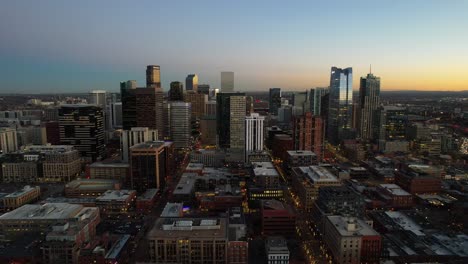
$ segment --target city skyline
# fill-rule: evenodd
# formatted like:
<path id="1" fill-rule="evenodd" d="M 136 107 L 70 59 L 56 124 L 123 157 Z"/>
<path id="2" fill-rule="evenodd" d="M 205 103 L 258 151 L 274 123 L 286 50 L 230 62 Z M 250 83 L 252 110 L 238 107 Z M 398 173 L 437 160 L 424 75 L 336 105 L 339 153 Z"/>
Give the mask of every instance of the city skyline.
<path id="1" fill-rule="evenodd" d="M 0 24 L 2 39 L 0 46 L 2 81 L 1 92 L 86 92 L 92 90 L 119 91 L 118 82 L 137 79 L 139 88 L 145 85 L 144 66 L 154 64 L 161 66 L 162 87 L 167 91 L 171 81 L 183 81 L 187 74 L 194 73 L 200 76 L 200 83 L 208 83 L 214 88 L 220 88 L 220 71 L 235 71 L 235 89 L 239 91 L 267 90 L 272 87 L 280 87 L 285 91 L 327 86 L 330 66 L 354 67 L 354 91 L 358 90 L 358 79 L 368 73 L 370 63 L 383 81 L 382 90 L 436 90 L 445 91 L 468 90 L 467 79 L 462 71 L 468 55 L 465 46 L 468 36 L 459 33 L 468 25 L 468 19 L 464 15 L 468 2 L 453 1 L 448 5 L 439 1 L 396 1 L 376 4 L 370 1 L 340 2 L 338 8 L 323 2 L 297 2 L 284 6 L 282 2 L 271 1 L 223 3 L 208 1 L 192 6 L 181 3 L 144 1 L 139 3 L 121 2 L 71 2 L 58 4 L 54 1 L 14 1 L 2 5 Z M 174 13 L 180 13 L 179 20 L 170 19 Z"/>

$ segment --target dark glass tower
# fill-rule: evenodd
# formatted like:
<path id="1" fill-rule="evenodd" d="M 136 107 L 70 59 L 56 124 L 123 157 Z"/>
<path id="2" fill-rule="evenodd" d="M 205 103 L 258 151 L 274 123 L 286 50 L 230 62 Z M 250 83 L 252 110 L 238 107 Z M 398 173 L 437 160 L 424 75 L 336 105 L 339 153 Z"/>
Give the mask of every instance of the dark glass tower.
<path id="1" fill-rule="evenodd" d="M 376 115 L 376 110 L 378 109 L 380 102 L 380 78 L 373 75 L 374 74 L 369 73 L 366 77 L 361 77 L 360 81 L 360 85 L 358 107 L 358 125 L 359 133 L 360 137 L 364 140 L 370 140 L 377 139 L 374 136 L 374 127 Z"/>
<path id="2" fill-rule="evenodd" d="M 184 95 L 183 84 L 180 82 L 171 82 L 170 87 L 169 96 L 169 100 L 172 101 L 184 101 Z"/>
<path id="3" fill-rule="evenodd" d="M 217 122 L 216 124 L 217 126 L 218 146 L 221 148 L 231 148 L 231 97 L 238 96 L 246 98 L 245 97 L 245 93 L 226 93 L 222 92 L 217 94 L 216 100 L 217 104 L 217 116 L 216 114 Z M 245 98 L 244 100 L 243 114 L 245 118 Z M 242 119 L 242 123 L 244 122 Z"/>
<path id="4" fill-rule="evenodd" d="M 146 71 L 146 86 L 149 88 L 161 88 L 160 70 L 160 66 L 156 65 L 148 65 Z"/>
<path id="5" fill-rule="evenodd" d="M 281 88 L 270 88 L 269 93 L 269 110 L 270 114 L 274 115 L 278 115 L 278 110 L 281 106 Z"/>
<path id="6" fill-rule="evenodd" d="M 124 130 L 129 130 L 133 127 L 137 127 L 136 114 L 136 81 L 128 81 L 126 82 L 121 82 L 120 85 L 121 96 L 122 108 L 122 126 Z"/>
<path id="7" fill-rule="evenodd" d="M 343 69 L 332 66 L 331 71 L 328 114 L 327 125 L 327 138 L 330 143 L 335 145 L 339 144 L 342 140 L 348 139 L 352 139 L 354 136 L 352 129 L 352 69 L 351 67 Z"/>

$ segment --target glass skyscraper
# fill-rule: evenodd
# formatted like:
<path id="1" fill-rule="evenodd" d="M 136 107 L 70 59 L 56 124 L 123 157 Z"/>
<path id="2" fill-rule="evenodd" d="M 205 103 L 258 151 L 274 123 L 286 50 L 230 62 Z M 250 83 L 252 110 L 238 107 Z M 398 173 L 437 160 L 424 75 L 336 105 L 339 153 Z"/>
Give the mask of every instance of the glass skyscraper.
<path id="1" fill-rule="evenodd" d="M 354 137 L 352 129 L 352 102 L 353 104 L 352 95 L 353 92 L 352 87 L 352 69 L 351 67 L 343 69 L 332 66 L 331 71 L 328 114 L 327 127 L 327 138 L 330 143 L 336 145 L 345 139 L 351 139 Z"/>
<path id="2" fill-rule="evenodd" d="M 270 88 L 269 93 L 269 110 L 270 114 L 274 115 L 278 115 L 278 110 L 281 106 L 281 88 Z"/>

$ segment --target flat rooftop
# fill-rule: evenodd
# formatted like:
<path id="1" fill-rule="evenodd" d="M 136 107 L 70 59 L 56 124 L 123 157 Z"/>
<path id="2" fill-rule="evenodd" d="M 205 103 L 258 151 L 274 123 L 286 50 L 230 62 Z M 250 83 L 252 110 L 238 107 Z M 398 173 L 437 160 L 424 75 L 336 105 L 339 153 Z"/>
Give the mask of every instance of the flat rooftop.
<path id="1" fill-rule="evenodd" d="M 137 197 L 137 200 L 150 200 L 158 193 L 159 189 L 155 188 L 151 188 L 153 189 L 148 189 L 141 195 Z"/>
<path id="2" fill-rule="evenodd" d="M 302 173 L 307 175 L 307 176 L 313 183 L 328 182 L 339 182 L 335 175 L 332 174 L 327 168 L 320 166 L 312 165 L 314 166 L 303 167 L 299 167 L 299 169 Z"/>
<path id="3" fill-rule="evenodd" d="M 123 235 L 113 244 L 111 248 L 108 252 L 105 257 L 107 259 L 116 259 L 120 254 L 120 253 L 129 240 L 130 239 L 130 235 Z"/>
<path id="4" fill-rule="evenodd" d="M 163 141 L 148 141 L 146 142 L 137 144 L 129 148 L 132 149 L 157 149 L 163 146 L 165 146 L 165 142 Z"/>
<path id="5" fill-rule="evenodd" d="M 414 221 L 411 218 L 404 214 L 400 212 L 396 211 L 386 211 L 385 214 L 390 218 L 398 225 L 403 229 L 409 231 L 413 233 L 417 236 L 424 236 L 426 235 L 422 232 L 423 228 Z"/>
<path id="6" fill-rule="evenodd" d="M 22 196 L 30 192 L 32 192 L 38 190 L 40 191 L 40 187 L 38 186 L 33 187 L 28 185 L 24 187 L 22 188 L 24 189 L 19 190 L 4 196 L 4 198 L 14 198 Z"/>
<path id="7" fill-rule="evenodd" d="M 90 168 L 129 168 L 130 166 L 130 164 L 122 161 L 120 160 L 111 160 L 107 161 L 103 161 L 95 162 L 89 165 Z"/>
<path id="8" fill-rule="evenodd" d="M 102 201 L 116 201 L 114 200 L 120 201 L 124 201 L 126 200 L 133 195 L 136 195 L 136 191 L 134 190 L 108 190 L 100 196 L 96 198 L 96 200 L 97 202 Z"/>
<path id="9" fill-rule="evenodd" d="M 207 239 L 227 239 L 227 222 L 225 218 L 159 218 L 155 223 L 153 229 L 149 232 L 147 237 L 151 239 L 178 239 L 182 238 L 186 239 L 190 238 Z"/>
<path id="10" fill-rule="evenodd" d="M 327 216 L 328 219 L 334 226 L 340 234 L 340 235 L 345 237 L 362 236 L 374 236 L 381 235 L 372 228 L 363 220 L 351 217 L 335 216 Z"/>
<path id="11" fill-rule="evenodd" d="M 198 174 L 196 173 L 184 173 L 178 183 L 173 192 L 174 195 L 184 195 L 191 194 L 194 188 L 195 181 Z"/>
<path id="12" fill-rule="evenodd" d="M 279 176 L 279 174 L 275 168 L 272 162 L 252 162 L 253 169 L 255 177 L 256 176 Z"/>
<path id="13" fill-rule="evenodd" d="M 187 168 L 186 166 L 185 170 L 203 170 L 204 166 L 203 163 L 188 163 Z"/>
<path id="14" fill-rule="evenodd" d="M 315 156 L 317 155 L 313 152 L 308 150 L 291 150 L 287 151 L 288 155 L 291 156 Z"/>
<path id="15" fill-rule="evenodd" d="M 56 220 L 73 218 L 83 207 L 82 205 L 63 203 L 47 203 L 42 205 L 38 204 L 27 204 L 20 207 L 12 211 L 6 213 L 0 216 L 0 221 L 5 220 L 37 220 L 41 219 L 50 220 Z"/>
<path id="16" fill-rule="evenodd" d="M 389 191 L 391 194 L 399 196 L 412 196 L 411 194 L 404 190 L 399 186 L 395 184 L 380 184 L 379 186 Z"/>
<path id="17" fill-rule="evenodd" d="M 183 203 L 171 203 L 167 202 L 160 216 L 161 217 L 168 217 L 172 218 L 179 217 L 182 215 L 183 211 Z"/>
<path id="18" fill-rule="evenodd" d="M 112 190 L 116 189 L 116 184 L 120 183 L 116 180 L 108 179 L 76 179 L 65 185 L 65 188 L 70 188 L 84 190 Z"/>

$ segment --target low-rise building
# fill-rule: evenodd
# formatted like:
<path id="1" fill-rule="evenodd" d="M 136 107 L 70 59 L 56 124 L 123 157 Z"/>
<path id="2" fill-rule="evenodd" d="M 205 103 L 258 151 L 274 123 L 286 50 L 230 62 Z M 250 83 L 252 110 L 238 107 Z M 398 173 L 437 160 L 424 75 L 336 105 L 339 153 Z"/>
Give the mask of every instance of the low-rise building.
<path id="1" fill-rule="evenodd" d="M 129 163 L 124 162 L 120 160 L 107 160 L 105 161 L 95 162 L 91 164 L 87 167 L 87 174 L 89 178 L 96 179 L 106 179 L 117 180 L 123 183 L 128 182 L 130 175 L 130 167 Z"/>
<path id="2" fill-rule="evenodd" d="M 380 234 L 378 233 L 364 221 L 359 219 L 340 216 L 327 216 L 326 219 L 323 234 L 324 241 L 328 248 L 331 252 L 334 260 L 337 263 L 378 263 L 380 258 L 382 247 L 382 240 Z"/>
<path id="3" fill-rule="evenodd" d="M 328 170 L 325 167 L 313 165 L 315 166 L 303 167 L 297 167 L 292 169 L 293 173 L 293 177 L 292 181 L 294 190 L 298 196 L 300 201 L 300 207 L 304 208 L 307 211 L 311 211 L 313 207 L 318 194 L 320 188 L 326 186 L 337 186 L 341 185 L 340 180 Z"/>
<path id="4" fill-rule="evenodd" d="M 20 190 L 6 195 L 0 198 L 0 210 L 8 211 L 13 210 L 31 202 L 37 201 L 40 197 L 41 194 L 39 185 L 34 187 L 27 185 Z"/>
<path id="5" fill-rule="evenodd" d="M 141 195 L 136 198 L 136 209 L 140 211 L 150 211 L 154 205 L 157 199 L 159 191 L 158 189 L 149 189 Z"/>
<path id="6" fill-rule="evenodd" d="M 268 236 L 275 235 L 279 235 L 289 237 L 293 237 L 296 233 L 296 215 L 293 210 L 291 206 L 276 200 L 266 200 L 261 203 L 262 234 Z"/>
<path id="7" fill-rule="evenodd" d="M 265 246 L 267 258 L 267 263 L 270 264 L 289 264 L 290 253 L 288 248 L 287 245 L 287 241 L 282 237 L 268 237 L 266 241 Z"/>
<path id="8" fill-rule="evenodd" d="M 252 162 L 254 180 L 257 186 L 265 188 L 276 188 L 280 185 L 279 178 L 279 174 L 272 163 L 270 162 Z"/>
<path id="9" fill-rule="evenodd" d="M 108 190 L 100 196 L 96 198 L 96 206 L 101 210 L 102 214 L 108 216 L 127 213 L 132 206 L 133 208 L 136 198 L 136 190 Z"/>
<path id="10" fill-rule="evenodd" d="M 290 150 L 288 151 L 287 152 L 287 158 L 284 164 L 286 169 L 286 170 L 290 172 L 293 167 L 300 167 L 304 166 L 317 165 L 318 160 L 317 156 L 314 152 L 306 150 Z"/>
<path id="11" fill-rule="evenodd" d="M 104 193 L 109 190 L 119 190 L 121 186 L 118 180 L 102 179 L 77 179 L 65 185 L 64 189 L 65 197 L 70 198 L 98 197 Z"/>
<path id="12" fill-rule="evenodd" d="M 399 186 L 395 184 L 380 184 L 378 187 L 378 192 L 381 196 L 386 202 L 387 206 L 394 208 L 405 208 L 414 206 L 413 201 L 413 197 L 411 194 L 404 190 Z"/>

